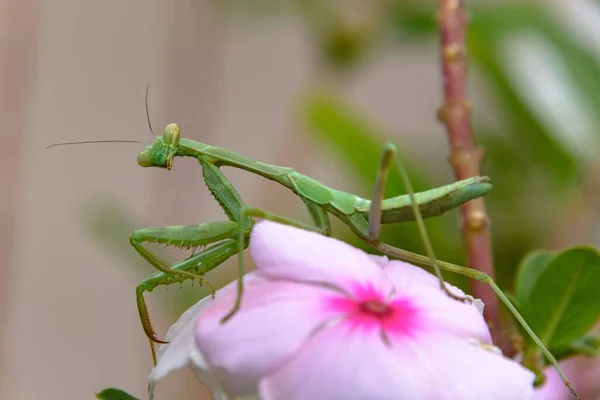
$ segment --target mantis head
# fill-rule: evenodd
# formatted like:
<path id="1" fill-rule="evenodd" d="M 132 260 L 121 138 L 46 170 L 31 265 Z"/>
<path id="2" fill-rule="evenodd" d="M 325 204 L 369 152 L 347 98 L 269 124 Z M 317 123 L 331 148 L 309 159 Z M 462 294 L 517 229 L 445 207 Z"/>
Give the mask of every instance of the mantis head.
<path id="1" fill-rule="evenodd" d="M 167 125 L 162 134 L 158 136 L 154 143 L 139 154 L 137 160 L 139 165 L 143 167 L 154 167 L 163 168 L 170 170 L 173 164 L 173 159 L 177 152 L 180 136 L 180 130 L 179 125 L 172 123 Z"/>

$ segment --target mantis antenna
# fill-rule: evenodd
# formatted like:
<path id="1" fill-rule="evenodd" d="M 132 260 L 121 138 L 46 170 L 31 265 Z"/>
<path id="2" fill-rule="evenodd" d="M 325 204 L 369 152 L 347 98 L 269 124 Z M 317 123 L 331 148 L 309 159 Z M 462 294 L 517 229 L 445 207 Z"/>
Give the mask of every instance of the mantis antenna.
<path id="1" fill-rule="evenodd" d="M 92 141 L 86 141 L 66 142 L 54 144 L 44 148 L 47 149 L 58 146 L 69 145 L 85 144 L 92 143 L 136 143 L 141 144 L 141 141 L 125 140 L 96 140 Z M 156 136 L 153 130 L 151 123 L 148 109 L 148 105 L 149 85 L 147 85 L 145 95 L 145 107 L 148 125 L 153 135 Z"/>
<path id="2" fill-rule="evenodd" d="M 47 149 L 58 146 L 69 145 L 85 144 L 94 143 L 134 143 L 141 144 L 141 142 L 139 141 L 127 140 L 95 140 L 91 141 L 86 141 L 66 142 L 58 143 L 45 147 L 45 149 Z"/>
<path id="3" fill-rule="evenodd" d="M 145 99 L 145 108 L 146 112 L 147 120 L 150 130 L 155 137 L 156 135 L 153 130 L 150 119 L 149 114 L 148 104 L 149 88 L 150 84 L 146 86 Z"/>

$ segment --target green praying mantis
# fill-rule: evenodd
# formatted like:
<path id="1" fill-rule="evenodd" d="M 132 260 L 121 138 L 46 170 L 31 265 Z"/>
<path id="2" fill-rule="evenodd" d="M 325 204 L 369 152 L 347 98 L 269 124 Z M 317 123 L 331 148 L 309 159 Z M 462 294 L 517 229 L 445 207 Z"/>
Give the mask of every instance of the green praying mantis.
<path id="1" fill-rule="evenodd" d="M 222 318 L 224 324 L 240 308 L 243 291 L 242 277 L 244 272 L 243 255 L 256 217 L 291 225 L 328 235 L 332 235 L 329 214 L 334 215 L 370 246 L 387 256 L 433 267 L 442 289 L 452 298 L 463 302 L 468 299 L 458 297 L 448 290 L 441 273 L 441 269 L 461 274 L 490 285 L 500 299 L 523 327 L 557 371 L 575 398 L 579 397 L 559 366 L 557 361 L 491 277 L 477 270 L 437 260 L 425 229 L 423 218 L 433 217 L 455 208 L 472 199 L 486 195 L 492 188 L 488 177 L 474 177 L 420 193 L 414 193 L 404 167 L 393 144 L 387 143 L 384 148 L 372 198 L 368 200 L 353 194 L 333 189 L 290 168 L 266 164 L 243 156 L 229 150 L 180 137 L 180 127 L 172 122 L 154 142 L 138 155 L 138 164 L 143 167 L 155 167 L 171 170 L 175 157 L 194 157 L 201 164 L 204 182 L 227 216 L 227 221 L 135 230 L 130 239 L 130 243 L 140 255 L 159 271 L 145 279 L 136 289 L 137 303 L 144 331 L 149 339 L 154 354 L 153 343 L 166 343 L 158 339 L 152 326 L 143 295 L 158 286 L 194 279 L 203 280 L 202 275 L 216 267 L 232 256 L 238 253 L 238 295 L 232 310 Z M 231 183 L 219 168 L 224 166 L 238 168 L 274 181 L 290 190 L 304 202 L 314 224 L 309 225 L 247 206 Z M 417 222 L 428 256 L 419 255 L 378 241 L 381 224 L 413 221 Z M 142 243 L 155 243 L 193 250 L 193 255 L 169 265 L 161 261 L 144 247 Z M 383 199 L 388 174 L 393 164 L 399 170 L 409 194 Z"/>
<path id="2" fill-rule="evenodd" d="M 469 301 L 450 292 L 444 282 L 441 269 L 461 274 L 490 285 L 496 294 L 523 327 L 557 371 L 575 398 L 579 397 L 559 366 L 556 359 L 532 330 L 508 298 L 489 276 L 477 270 L 437 260 L 425 229 L 423 218 L 434 217 L 453 209 L 468 201 L 488 194 L 492 188 L 488 177 L 473 177 L 423 192 L 414 193 L 404 167 L 394 145 L 388 142 L 384 147 L 372 198 L 365 199 L 353 194 L 333 189 L 291 168 L 267 164 L 243 156 L 232 151 L 181 137 L 179 125 L 173 123 L 168 125 L 155 141 L 139 154 L 137 160 L 140 166 L 171 170 L 175 157 L 194 157 L 200 163 L 205 184 L 228 217 L 227 221 L 201 223 L 192 225 L 146 228 L 134 231 L 129 241 L 137 253 L 158 270 L 144 280 L 136 287 L 136 299 L 142 327 L 150 342 L 153 360 L 156 365 L 154 343 L 165 344 L 155 333 L 143 295 L 157 287 L 192 280 L 210 285 L 202 276 L 234 255 L 238 254 L 238 296 L 232 309 L 221 321 L 225 324 L 240 307 L 243 294 L 244 251 L 249 244 L 249 237 L 256 218 L 267 219 L 328 235 L 332 234 L 329 213 L 350 227 L 351 231 L 373 248 L 387 256 L 432 267 L 439 279 L 441 289 L 456 301 Z M 310 225 L 254 208 L 248 207 L 227 177 L 220 171 L 222 166 L 238 168 L 274 181 L 290 190 L 304 202 L 314 224 Z M 416 254 L 378 241 L 381 224 L 406 222 L 415 220 L 425 244 L 427 256 Z M 159 244 L 193 251 L 190 256 L 171 264 L 164 262 L 146 248 L 143 244 Z M 397 168 L 409 194 L 383 199 L 387 176 L 393 164 Z"/>

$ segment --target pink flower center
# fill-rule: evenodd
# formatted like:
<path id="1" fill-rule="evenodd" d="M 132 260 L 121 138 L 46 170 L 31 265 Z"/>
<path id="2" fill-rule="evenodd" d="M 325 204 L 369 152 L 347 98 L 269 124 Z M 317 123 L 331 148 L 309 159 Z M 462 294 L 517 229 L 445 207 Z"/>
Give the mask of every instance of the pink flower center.
<path id="1" fill-rule="evenodd" d="M 360 313 L 371 314 L 376 318 L 382 318 L 389 317 L 394 311 L 386 304 L 377 300 L 369 300 L 360 304 Z"/>
<path id="2" fill-rule="evenodd" d="M 387 300 L 385 295 L 375 288 L 361 286 L 356 288 L 353 299 L 342 295 L 330 298 L 326 307 L 335 314 L 345 315 L 344 322 L 355 328 L 374 330 L 390 335 L 413 335 L 418 329 L 420 325 L 419 309 L 410 298 L 397 297 Z"/>

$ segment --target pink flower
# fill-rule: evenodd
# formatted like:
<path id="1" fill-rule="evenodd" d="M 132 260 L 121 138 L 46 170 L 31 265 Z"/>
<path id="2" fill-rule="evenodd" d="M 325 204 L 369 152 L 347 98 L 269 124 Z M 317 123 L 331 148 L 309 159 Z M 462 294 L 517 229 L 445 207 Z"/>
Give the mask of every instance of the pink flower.
<path id="1" fill-rule="evenodd" d="M 554 367 L 549 367 L 544 372 L 546 376 L 546 381 L 543 385 L 536 388 L 534 393 L 533 400 L 571 400 L 573 397 L 556 371 Z M 561 362 L 560 365 L 564 372 L 568 375 L 568 370 L 565 366 L 565 362 Z"/>
<path id="2" fill-rule="evenodd" d="M 195 332 L 196 344 L 216 379 L 229 394 L 243 396 L 258 393 L 261 399 L 499 399 L 516 400 L 532 398 L 534 374 L 492 348 L 490 335 L 477 304 L 466 304 L 451 299 L 441 291 L 436 277 L 419 268 L 406 263 L 369 255 L 338 240 L 273 222 L 263 221 L 254 227 L 249 248 L 258 269 L 246 283 L 241 310 L 224 326 L 219 321 L 231 308 L 236 295 L 234 287 L 230 287 L 204 309 L 197 321 Z"/>
<path id="3" fill-rule="evenodd" d="M 578 356 L 566 359 L 560 362 L 561 368 L 576 390 L 583 399 L 600 399 L 600 382 L 597 377 L 600 376 L 600 357 Z M 573 397 L 556 371 L 553 367 L 549 367 L 545 370 L 546 378 L 546 382 L 541 386 L 535 389 L 533 400 L 571 400 Z"/>

